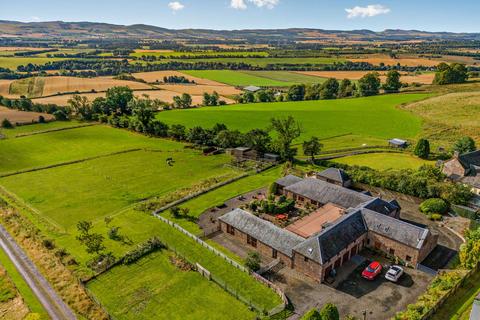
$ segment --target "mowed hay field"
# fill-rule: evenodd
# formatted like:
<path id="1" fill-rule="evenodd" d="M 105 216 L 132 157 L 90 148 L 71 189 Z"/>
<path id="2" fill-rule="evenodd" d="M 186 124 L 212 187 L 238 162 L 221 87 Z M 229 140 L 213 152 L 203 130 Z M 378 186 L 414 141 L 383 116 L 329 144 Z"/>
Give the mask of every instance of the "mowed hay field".
<path id="1" fill-rule="evenodd" d="M 10 109 L 0 106 L 0 121 L 3 121 L 3 119 L 7 119 L 13 124 L 25 124 L 38 122 L 40 116 L 42 116 L 48 121 L 55 119 L 52 115 L 48 114 L 33 112 L 27 112 Z"/>
<path id="2" fill-rule="evenodd" d="M 298 71 L 295 72 L 304 75 L 316 77 L 320 77 L 324 80 L 327 78 L 334 78 L 338 80 L 349 79 L 353 81 L 358 80 L 368 73 L 373 72 L 374 71 Z M 435 74 L 433 73 L 422 73 L 418 74 L 410 73 L 406 73 L 402 72 L 400 81 L 408 83 L 432 84 Z M 379 72 L 381 81 L 384 82 L 386 81 L 386 72 Z"/>
<path id="3" fill-rule="evenodd" d="M 432 67 L 437 65 L 442 62 L 441 60 L 431 59 L 412 56 L 402 56 L 400 55 L 397 59 L 393 58 L 388 55 L 374 54 L 376 55 L 369 55 L 364 57 L 356 58 L 350 58 L 347 60 L 354 62 L 365 62 L 369 63 L 373 65 L 379 65 L 382 63 L 389 66 L 394 66 L 398 64 L 405 66 L 413 66 L 411 67 L 420 66 L 425 66 Z"/>
<path id="4" fill-rule="evenodd" d="M 206 281 L 198 272 L 178 270 L 170 261 L 174 255 L 170 252 L 164 250 L 152 254 L 129 266 L 120 266 L 88 283 L 88 287 L 103 303 L 116 319 L 163 319 L 167 320 L 176 319 L 190 319 L 194 320 L 215 319 L 229 319 L 233 320 L 242 319 L 255 319 L 255 314 L 244 307 L 244 305 L 232 296 L 228 295 L 217 285 L 211 281 Z M 120 283 L 129 284 L 119 287 Z"/>
<path id="5" fill-rule="evenodd" d="M 212 80 L 226 84 L 234 86 L 246 86 L 253 85 L 262 87 L 263 86 L 276 86 L 280 87 L 289 85 L 289 82 L 275 80 L 241 72 L 240 71 L 224 70 L 189 70 L 183 72 L 193 76 Z"/>
<path id="6" fill-rule="evenodd" d="M 237 129 L 243 131 L 256 128 L 269 128 L 271 117 L 278 117 L 293 116 L 302 126 L 302 134 L 299 140 L 309 138 L 314 135 L 322 138 L 333 137 L 346 134 L 354 134 L 358 136 L 367 138 L 371 137 L 385 139 L 396 137 L 405 138 L 414 138 L 421 130 L 421 119 L 413 114 L 401 110 L 396 107 L 401 104 L 408 103 L 428 97 L 428 94 L 397 94 L 363 98 L 297 102 L 265 103 L 229 106 L 228 108 L 205 108 L 186 110 L 175 110 L 159 113 L 157 117 L 162 121 L 172 124 L 179 123 L 191 127 L 198 125 L 205 127 L 212 127 L 217 123 L 224 123 L 231 129 Z"/>
<path id="7" fill-rule="evenodd" d="M 430 98 L 413 104 L 402 107 L 423 119 L 423 135 L 444 147 L 449 147 L 457 139 L 463 136 L 470 136 L 475 139 L 477 143 L 480 143 L 480 92 L 477 91 L 473 92 L 457 92 Z"/>
<path id="8" fill-rule="evenodd" d="M 7 97 L 13 97 L 10 93 L 10 85 L 15 81 L 13 80 L 0 80 L 0 96 Z"/>
<path id="9" fill-rule="evenodd" d="M 426 164 L 429 165 L 435 165 L 435 161 L 429 161 L 421 159 L 410 154 L 404 153 L 372 153 L 370 154 L 365 154 L 346 157 L 332 160 L 333 161 L 339 163 L 350 165 L 365 166 L 375 169 L 379 170 L 396 169 L 417 169 L 421 166 Z"/>

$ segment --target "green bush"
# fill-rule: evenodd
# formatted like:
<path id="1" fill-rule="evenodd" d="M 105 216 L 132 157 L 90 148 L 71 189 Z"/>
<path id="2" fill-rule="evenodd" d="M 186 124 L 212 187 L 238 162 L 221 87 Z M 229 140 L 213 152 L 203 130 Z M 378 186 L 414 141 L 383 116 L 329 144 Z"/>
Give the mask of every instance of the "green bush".
<path id="1" fill-rule="evenodd" d="M 328 303 L 324 305 L 320 311 L 320 319 L 323 320 L 339 320 L 340 318 L 339 313 L 337 308 L 334 304 L 330 303 Z"/>
<path id="2" fill-rule="evenodd" d="M 443 218 L 444 217 L 440 214 L 434 213 L 429 215 L 429 219 L 433 221 L 441 221 Z"/>
<path id="3" fill-rule="evenodd" d="M 131 264 L 135 262 L 144 256 L 155 251 L 163 249 L 167 247 L 156 237 L 154 237 L 141 244 L 140 244 L 134 249 L 125 254 L 125 256 L 121 259 L 122 263 L 126 265 Z"/>
<path id="4" fill-rule="evenodd" d="M 420 204 L 419 208 L 422 213 L 429 214 L 443 214 L 447 213 L 448 209 L 448 204 L 442 199 L 436 198 L 432 198 L 426 200 Z"/>
<path id="5" fill-rule="evenodd" d="M 300 320 L 322 320 L 322 319 L 319 312 L 316 308 L 314 308 L 308 311 L 308 312 L 304 314 Z"/>
<path id="6" fill-rule="evenodd" d="M 13 128 L 13 126 L 11 122 L 7 119 L 6 118 L 2 120 L 1 126 L 2 128 L 9 129 Z"/>
<path id="7" fill-rule="evenodd" d="M 245 266 L 251 271 L 256 271 L 260 269 L 261 259 L 259 253 L 255 252 L 256 251 L 253 251 L 249 252 L 247 257 L 245 260 Z"/>

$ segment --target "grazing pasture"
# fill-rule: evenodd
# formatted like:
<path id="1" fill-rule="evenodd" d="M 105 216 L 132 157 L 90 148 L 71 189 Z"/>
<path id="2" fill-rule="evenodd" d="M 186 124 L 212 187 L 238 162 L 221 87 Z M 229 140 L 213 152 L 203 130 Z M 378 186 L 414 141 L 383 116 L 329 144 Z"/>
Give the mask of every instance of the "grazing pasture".
<path id="1" fill-rule="evenodd" d="M 417 169 L 421 166 L 426 164 L 431 165 L 435 165 L 435 161 L 429 161 L 421 159 L 410 154 L 404 153 L 374 153 L 370 154 L 365 154 L 346 157 L 333 160 L 332 161 L 339 163 L 350 165 L 364 166 L 379 170 L 396 169 Z"/>
<path id="2" fill-rule="evenodd" d="M 47 121 L 55 119 L 52 115 L 43 113 L 33 112 L 27 112 L 10 109 L 0 106 L 0 122 L 4 119 L 8 119 L 12 124 L 26 124 L 38 122 L 40 116 L 43 116 Z"/>
<path id="3" fill-rule="evenodd" d="M 211 281 L 207 281 L 198 273 L 194 271 L 182 271 L 175 267 L 170 260 L 173 255 L 170 251 L 166 250 L 154 253 L 129 266 L 119 266 L 107 273 L 88 283 L 88 288 L 97 296 L 116 319 L 188 319 L 197 320 L 210 319 L 254 319 L 256 314 L 248 310 L 244 304 L 225 292 L 217 285 Z M 118 283 L 128 284 L 119 288 Z"/>
<path id="4" fill-rule="evenodd" d="M 292 84 L 288 82 L 275 80 L 246 73 L 237 71 L 227 70 L 189 70 L 183 72 L 196 77 L 204 78 L 234 86 L 246 86 L 253 85 L 262 87 L 263 86 L 284 87 Z"/>
<path id="5" fill-rule="evenodd" d="M 413 114 L 401 110 L 396 107 L 401 104 L 408 103 L 428 97 L 426 94 L 396 94 L 363 98 L 313 101 L 272 103 L 264 103 L 230 106 L 226 108 L 205 108 L 185 110 L 174 110 L 160 113 L 157 118 L 169 124 L 180 123 L 190 127 L 197 125 L 212 127 L 217 123 L 225 123 L 229 128 L 244 131 L 255 128 L 269 128 L 271 117 L 283 117 L 291 115 L 301 123 L 303 133 L 299 141 L 314 135 L 323 138 L 333 137 L 348 134 L 354 134 L 369 139 L 373 138 L 386 139 L 394 137 L 413 138 L 420 132 L 421 124 L 421 119 Z"/>
<path id="6" fill-rule="evenodd" d="M 31 57 L 0 57 L 0 67 L 7 68 L 12 70 L 16 70 L 18 66 L 22 65 L 26 65 L 30 63 L 38 65 L 42 65 L 47 63 L 48 62 L 66 60 L 63 58 L 43 58 L 33 57 L 29 56 Z"/>

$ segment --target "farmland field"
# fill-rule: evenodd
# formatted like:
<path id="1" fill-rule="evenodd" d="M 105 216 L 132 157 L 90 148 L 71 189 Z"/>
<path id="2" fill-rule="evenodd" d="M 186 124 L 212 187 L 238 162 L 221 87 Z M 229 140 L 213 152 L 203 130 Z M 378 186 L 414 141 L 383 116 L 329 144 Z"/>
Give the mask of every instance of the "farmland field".
<path id="1" fill-rule="evenodd" d="M 421 66 L 419 65 L 431 67 L 436 66 L 442 61 L 440 60 L 424 58 L 413 56 L 401 56 L 397 58 L 393 58 L 387 55 L 377 54 L 379 55 L 370 55 L 365 57 L 357 58 L 350 58 L 347 60 L 354 62 L 365 62 L 369 63 L 373 65 L 378 65 L 382 64 L 392 66 L 399 64 L 403 66 Z"/>
<path id="2" fill-rule="evenodd" d="M 433 161 L 429 161 L 423 160 L 410 154 L 396 153 L 373 153 L 371 154 L 366 154 L 351 156 L 346 157 L 332 160 L 334 162 L 350 165 L 364 166 L 379 170 L 396 169 L 417 169 L 421 166 L 426 164 L 430 165 L 434 165 L 436 163 Z"/>
<path id="3" fill-rule="evenodd" d="M 15 125 L 16 123 L 21 124 L 27 124 L 35 122 L 38 122 L 39 117 L 42 116 L 48 121 L 54 118 L 52 115 L 43 113 L 31 112 L 27 112 L 10 109 L 0 106 L 0 121 L 3 121 L 3 119 L 8 119 L 11 123 Z"/>
<path id="4" fill-rule="evenodd" d="M 251 85 L 258 86 L 279 86 L 277 87 L 288 86 L 292 83 L 257 76 L 237 71 L 225 70 L 189 70 L 187 71 L 182 71 L 185 73 L 196 77 L 209 79 L 215 81 L 235 86 L 247 86 Z"/>
<path id="5" fill-rule="evenodd" d="M 289 83 L 290 85 L 297 84 L 306 84 L 323 83 L 327 78 L 323 78 L 295 72 L 283 71 L 242 71 L 242 72 L 253 76 L 265 78 Z"/>
<path id="6" fill-rule="evenodd" d="M 225 84 L 202 78 L 194 77 L 185 73 L 177 71 L 155 71 L 151 72 L 147 72 L 135 73 L 132 74 L 135 78 L 144 80 L 149 83 L 154 82 L 163 82 L 163 78 L 166 76 L 179 76 L 177 77 L 183 76 L 191 81 L 195 81 L 196 84 L 205 85 L 225 85 Z"/>
<path id="7" fill-rule="evenodd" d="M 119 266 L 88 284 L 89 289 L 95 294 L 117 319 L 196 319 L 200 320 L 207 319 L 255 319 L 255 314 L 251 312 L 239 301 L 227 294 L 218 286 L 211 281 L 207 281 L 198 273 L 194 271 L 180 271 L 168 260 L 172 254 L 165 250 L 161 252 L 154 253 L 134 264 L 129 266 Z M 118 283 L 129 284 L 119 288 Z"/>
<path id="8" fill-rule="evenodd" d="M 162 50 L 137 50 L 130 55 L 135 57 L 150 56 L 171 58 L 175 58 L 184 56 L 188 57 L 209 56 L 215 57 L 216 56 L 232 56 L 255 57 L 259 56 L 264 57 L 268 57 L 268 53 L 259 51 L 255 52 L 241 51 L 227 51 L 223 52 L 211 51 L 187 52 L 170 51 Z"/>
<path id="9" fill-rule="evenodd" d="M 26 65 L 30 63 L 40 65 L 46 64 L 48 62 L 66 60 L 63 58 L 46 58 L 26 57 L 0 57 L 0 67 L 9 69 L 16 70 L 18 66 L 22 65 Z"/>
<path id="10" fill-rule="evenodd" d="M 358 80 L 366 74 L 373 71 L 299 71 L 295 73 L 310 76 L 315 76 L 323 78 L 334 78 L 338 80 L 349 79 L 354 81 Z M 432 84 L 434 77 L 434 73 L 423 73 L 419 74 L 409 73 L 402 72 L 401 81 L 407 83 L 411 83 Z M 385 83 L 386 77 L 386 72 L 379 72 L 381 81 Z"/>
<path id="11" fill-rule="evenodd" d="M 236 129 L 244 131 L 255 128 L 268 128 L 272 117 L 283 117 L 291 115 L 301 123 L 303 131 L 300 140 L 315 135 L 324 138 L 347 134 L 354 134 L 368 139 L 372 138 L 385 139 L 394 137 L 413 138 L 421 131 L 421 119 L 414 115 L 396 108 L 400 104 L 412 102 L 429 96 L 425 94 L 399 94 L 364 98 L 320 101 L 291 102 L 239 105 L 230 106 L 226 108 L 207 108 L 184 110 L 174 110 L 160 113 L 157 118 L 170 124 L 180 123 L 190 127 L 197 125 L 212 127 L 217 123 L 224 123 L 231 129 Z"/>

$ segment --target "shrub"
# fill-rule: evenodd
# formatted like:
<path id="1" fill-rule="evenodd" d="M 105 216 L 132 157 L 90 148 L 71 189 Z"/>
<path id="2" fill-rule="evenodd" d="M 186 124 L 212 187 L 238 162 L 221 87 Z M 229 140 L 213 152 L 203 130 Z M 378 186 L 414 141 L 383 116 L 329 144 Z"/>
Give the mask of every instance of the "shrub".
<path id="1" fill-rule="evenodd" d="M 140 244 L 134 249 L 125 254 L 125 256 L 121 259 L 122 263 L 126 265 L 131 264 L 135 262 L 144 256 L 158 250 L 161 250 L 167 247 L 156 237 L 154 237 L 141 244 Z"/>
<path id="2" fill-rule="evenodd" d="M 13 128 L 13 126 L 11 122 L 7 119 L 6 118 L 2 120 L 1 126 L 2 128 L 9 129 Z"/>
<path id="3" fill-rule="evenodd" d="M 340 319 L 339 314 L 337 307 L 333 304 L 332 303 L 328 303 L 324 305 L 320 311 L 320 319 L 323 320 L 338 320 Z"/>
<path id="4" fill-rule="evenodd" d="M 438 221 L 442 220 L 443 216 L 440 214 L 434 213 L 429 215 L 429 219 L 433 221 Z"/>
<path id="5" fill-rule="evenodd" d="M 428 199 L 421 203 L 419 207 L 420 211 L 426 214 L 443 214 L 447 213 L 448 209 L 448 205 L 447 204 L 443 199 L 435 198 L 430 198 L 432 199 Z"/>
<path id="6" fill-rule="evenodd" d="M 53 115 L 57 121 L 66 121 L 68 120 L 68 116 L 67 113 L 62 110 L 58 110 L 54 112 Z"/>
<path id="7" fill-rule="evenodd" d="M 247 257 L 245 260 L 245 265 L 249 270 L 254 272 L 259 270 L 260 268 L 261 259 L 259 253 L 252 251 L 253 252 L 249 252 Z"/>
<path id="8" fill-rule="evenodd" d="M 300 320 L 322 320 L 321 316 L 319 312 L 316 308 L 314 308 L 310 310 L 303 315 Z"/>
<path id="9" fill-rule="evenodd" d="M 427 159 L 430 153 L 430 145 L 428 140 L 424 139 L 420 139 L 417 143 L 414 152 L 414 154 L 423 159 Z"/>
<path id="10" fill-rule="evenodd" d="M 38 118 L 38 122 L 41 123 L 45 123 L 46 121 L 44 117 L 45 116 L 40 115 Z"/>
<path id="11" fill-rule="evenodd" d="M 51 250 L 55 248 L 55 245 L 53 241 L 49 239 L 46 239 L 42 241 L 43 246 L 47 249 L 50 250 Z"/>
<path id="12" fill-rule="evenodd" d="M 476 149 L 475 141 L 470 137 L 463 137 L 458 140 L 454 143 L 453 150 L 458 152 L 461 154 L 475 151 Z"/>

